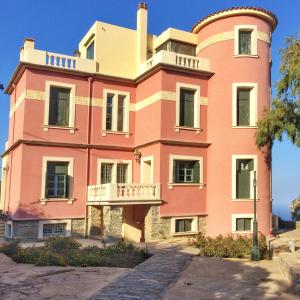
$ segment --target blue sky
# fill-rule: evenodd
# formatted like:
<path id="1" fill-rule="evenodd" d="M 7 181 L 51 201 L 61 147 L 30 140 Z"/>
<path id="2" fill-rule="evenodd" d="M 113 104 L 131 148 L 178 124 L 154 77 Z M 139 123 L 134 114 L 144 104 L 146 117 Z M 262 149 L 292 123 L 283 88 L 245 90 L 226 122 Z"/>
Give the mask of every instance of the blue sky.
<path id="1" fill-rule="evenodd" d="M 136 22 L 136 8 L 139 1 L 133 0 L 58 0 L 44 1 L 28 0 L 24 1 L 12 0 L 3 0 L 1 4 L 0 31 L 1 40 L 0 53 L 0 83 L 7 84 L 17 64 L 19 57 L 19 49 L 22 45 L 24 37 L 35 37 L 37 48 L 54 52 L 70 54 L 78 47 L 78 42 L 93 23 L 98 20 L 131 28 L 135 28 Z M 279 79 L 279 72 L 280 58 L 278 54 L 278 49 L 284 46 L 285 37 L 296 32 L 300 26 L 299 22 L 300 0 L 294 0 L 228 0 L 224 1 L 218 0 L 213 1 L 179 0 L 151 0 L 147 1 L 149 9 L 149 32 L 157 35 L 168 27 L 172 27 L 188 31 L 201 18 L 216 11 L 234 6 L 255 6 L 267 8 L 277 15 L 279 19 L 279 24 L 273 35 L 272 54 L 273 62 L 272 75 L 273 83 Z M 300 194 L 300 149 L 286 141 L 275 143 L 273 151 L 273 186 L 274 212 L 283 217 L 289 217 L 288 206 L 291 200 Z M 0 92 L 0 117 L 1 121 L 0 132 L 0 150 L 2 153 L 7 137 L 7 132 L 9 105 L 9 97 Z"/>

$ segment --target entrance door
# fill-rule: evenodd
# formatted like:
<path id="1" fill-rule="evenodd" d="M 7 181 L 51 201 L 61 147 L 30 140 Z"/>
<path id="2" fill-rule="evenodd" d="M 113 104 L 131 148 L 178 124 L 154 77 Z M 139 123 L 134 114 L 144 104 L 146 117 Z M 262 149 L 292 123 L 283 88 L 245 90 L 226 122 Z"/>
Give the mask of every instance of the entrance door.
<path id="1" fill-rule="evenodd" d="M 144 240 L 144 228 L 145 210 L 145 206 L 143 205 L 129 205 L 123 207 L 123 236 L 124 240 L 131 242 L 137 243 L 145 241 Z"/>

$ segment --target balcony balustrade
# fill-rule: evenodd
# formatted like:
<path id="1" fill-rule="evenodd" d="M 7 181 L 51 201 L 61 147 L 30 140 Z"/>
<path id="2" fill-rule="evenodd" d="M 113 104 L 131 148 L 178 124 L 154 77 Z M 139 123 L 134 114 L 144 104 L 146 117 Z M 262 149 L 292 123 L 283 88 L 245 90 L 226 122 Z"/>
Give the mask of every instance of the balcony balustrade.
<path id="1" fill-rule="evenodd" d="M 160 184 L 109 184 L 94 185 L 88 187 L 88 196 L 87 203 L 93 205 L 114 205 L 137 204 L 161 204 Z"/>

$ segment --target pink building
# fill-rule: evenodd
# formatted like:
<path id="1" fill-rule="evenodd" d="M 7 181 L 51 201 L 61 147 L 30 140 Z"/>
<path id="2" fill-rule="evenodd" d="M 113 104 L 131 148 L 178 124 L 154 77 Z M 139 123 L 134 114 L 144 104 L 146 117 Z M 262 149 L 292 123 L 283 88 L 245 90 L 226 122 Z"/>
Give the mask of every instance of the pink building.
<path id="1" fill-rule="evenodd" d="M 55 235 L 92 236 L 107 238 L 122 238 L 133 241 L 151 240 L 180 235 L 193 235 L 201 231 L 212 236 L 219 234 L 251 232 L 253 213 L 253 177 L 256 170 L 257 178 L 258 212 L 259 231 L 266 235 L 270 234 L 271 206 L 271 170 L 264 152 L 257 150 L 254 137 L 258 118 L 270 103 L 270 49 L 271 35 L 277 24 L 277 17 L 267 10 L 251 7 L 238 7 L 214 13 L 199 21 L 190 32 L 169 28 L 158 36 L 147 33 L 147 4 L 140 3 L 137 14 L 137 29 L 133 30 L 97 21 L 79 43 L 79 50 L 72 56 L 37 50 L 33 39 L 26 39 L 20 53 L 20 61 L 6 90 L 10 97 L 10 116 L 8 141 L 3 155 L 1 209 L 11 214 L 11 220 L 6 222 L 6 237 L 11 238 L 19 237 L 24 240 L 36 240 Z"/>

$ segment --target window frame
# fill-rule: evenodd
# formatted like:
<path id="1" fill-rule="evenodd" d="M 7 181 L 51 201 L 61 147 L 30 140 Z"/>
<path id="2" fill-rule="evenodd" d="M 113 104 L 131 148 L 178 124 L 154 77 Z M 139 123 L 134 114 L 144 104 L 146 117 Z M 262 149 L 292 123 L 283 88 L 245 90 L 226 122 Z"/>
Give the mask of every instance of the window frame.
<path id="1" fill-rule="evenodd" d="M 74 166 L 74 158 L 68 157 L 43 157 L 42 162 L 42 177 L 41 175 L 42 180 L 41 187 L 41 196 L 40 200 L 42 204 L 46 204 L 47 201 L 56 201 L 58 202 L 63 201 L 68 201 L 68 204 L 72 204 L 74 199 L 73 196 L 73 184 L 74 178 L 73 180 Z M 68 197 L 66 198 L 47 198 L 46 193 L 46 189 L 47 163 L 50 162 L 64 162 L 68 163 L 68 174 L 67 174 L 69 179 L 68 186 Z"/>
<path id="2" fill-rule="evenodd" d="M 252 233 L 253 231 L 253 222 L 254 214 L 232 214 L 232 232 L 235 233 Z M 237 228 L 236 223 L 237 219 L 251 219 L 251 229 L 249 230 L 242 231 L 238 231 Z"/>
<path id="3" fill-rule="evenodd" d="M 176 85 L 176 125 L 175 123 L 176 128 L 185 128 L 200 129 L 200 115 L 201 111 L 200 94 L 200 86 L 198 85 L 194 85 L 185 83 L 177 82 Z M 194 125 L 193 127 L 185 126 L 180 126 L 180 93 L 181 89 L 185 89 L 194 91 L 195 92 L 194 99 Z"/>
<path id="4" fill-rule="evenodd" d="M 201 156 L 194 156 L 176 155 L 170 155 L 169 158 L 169 181 L 168 185 L 171 190 L 173 186 L 200 186 L 202 189 L 204 185 L 203 180 L 204 166 L 203 161 L 203 157 Z M 175 160 L 190 161 L 199 161 L 200 166 L 199 173 L 199 183 L 192 183 L 194 182 L 186 183 L 175 183 L 173 179 L 174 162 Z"/>
<path id="5" fill-rule="evenodd" d="M 113 164 L 112 171 L 112 180 L 111 184 L 117 184 L 117 164 L 126 164 L 128 165 L 127 172 L 128 170 L 127 177 L 127 183 L 119 183 L 122 184 L 131 184 L 132 182 L 132 160 L 119 160 L 99 158 L 97 161 L 97 183 L 98 185 L 102 184 L 101 181 L 101 166 L 104 162 L 105 163 Z M 109 184 L 111 183 L 106 183 Z"/>
<path id="6" fill-rule="evenodd" d="M 66 233 L 65 235 L 66 237 L 71 236 L 72 223 L 71 219 L 54 219 L 50 220 L 39 220 L 38 229 L 38 239 L 46 239 L 50 237 L 44 237 L 43 232 L 43 225 L 48 224 L 62 224 L 66 223 Z"/>
<path id="7" fill-rule="evenodd" d="M 198 216 L 182 216 L 178 217 L 172 217 L 171 220 L 171 234 L 174 235 L 182 235 L 195 234 L 199 232 L 198 227 Z M 192 224 L 191 225 L 192 229 L 191 231 L 177 232 L 176 231 L 176 220 L 183 220 L 186 219 L 190 219 L 192 220 Z"/>
<path id="8" fill-rule="evenodd" d="M 258 168 L 257 155 L 232 155 L 232 200 L 235 201 L 253 201 L 254 199 L 254 192 L 253 185 L 254 171 L 256 171 L 257 186 L 256 187 L 256 195 L 258 192 L 258 188 L 259 184 L 258 179 Z M 237 182 L 236 178 L 237 166 L 237 160 L 241 160 L 240 159 L 242 160 L 246 159 L 244 160 L 252 159 L 253 161 L 254 166 L 254 170 L 250 172 L 250 198 L 248 199 L 241 198 L 237 198 L 236 192 Z"/>
<path id="9" fill-rule="evenodd" d="M 44 114 L 44 123 L 43 125 L 44 131 L 48 131 L 49 128 L 65 129 L 69 129 L 70 133 L 74 133 L 75 129 L 75 111 L 76 111 L 75 107 L 76 103 L 75 102 L 76 86 L 75 84 L 71 84 L 60 82 L 50 81 L 46 81 L 45 88 L 46 95 L 45 99 Z M 69 115 L 69 122 L 68 126 L 50 125 L 49 123 L 50 101 L 50 95 L 51 87 L 63 88 L 70 89 L 70 94 Z"/>
<path id="10" fill-rule="evenodd" d="M 257 113 L 258 85 L 257 83 L 249 82 L 240 82 L 238 83 L 233 83 L 232 86 L 232 127 L 235 128 L 249 128 L 253 127 L 256 128 L 257 126 Z M 250 91 L 249 108 L 249 125 L 247 126 L 239 126 L 238 123 L 237 117 L 238 99 L 237 94 L 239 89 L 249 89 Z"/>
<path id="11" fill-rule="evenodd" d="M 89 43 L 85 46 L 85 50 L 86 50 L 85 52 L 86 56 L 85 54 L 86 59 L 94 60 L 95 58 L 95 39 L 92 38 L 90 42 L 89 40 Z M 93 43 L 93 58 L 88 58 L 88 50 Z"/>
<path id="12" fill-rule="evenodd" d="M 117 90 L 104 89 L 103 92 L 103 99 L 102 126 L 102 130 L 105 134 L 105 132 L 120 134 L 121 133 L 128 134 L 129 132 L 130 110 L 129 111 L 130 101 L 130 92 L 121 91 Z M 125 96 L 124 100 L 123 125 L 123 131 L 119 131 L 117 130 L 118 124 L 118 98 L 119 94 L 121 96 Z M 112 129 L 107 130 L 106 126 L 107 106 L 107 97 L 109 94 L 113 94 L 112 109 Z"/>
<path id="13" fill-rule="evenodd" d="M 238 25 L 234 26 L 234 56 L 237 57 L 257 57 L 257 39 L 258 41 L 257 34 L 257 26 L 253 25 Z M 240 31 L 250 31 L 251 33 L 251 53 L 249 54 L 240 54 L 239 51 L 239 35 Z"/>

